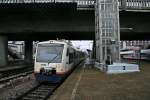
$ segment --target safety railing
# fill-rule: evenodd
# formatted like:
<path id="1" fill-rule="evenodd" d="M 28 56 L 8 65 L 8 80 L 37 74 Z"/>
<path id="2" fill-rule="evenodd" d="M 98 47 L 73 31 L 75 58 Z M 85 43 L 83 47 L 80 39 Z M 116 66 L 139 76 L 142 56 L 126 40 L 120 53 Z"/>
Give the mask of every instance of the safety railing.
<path id="1" fill-rule="evenodd" d="M 125 9 L 150 9 L 150 0 L 119 0 L 119 4 L 120 8 Z"/>
<path id="2" fill-rule="evenodd" d="M 18 3 L 16 4 L 21 3 L 27 4 L 32 3 L 77 3 L 77 7 L 80 8 L 84 8 L 88 9 L 93 8 L 94 9 L 95 0 L 0 0 L 0 4 L 7 4 Z"/>
<path id="3" fill-rule="evenodd" d="M 9 4 L 14 3 L 73 3 L 73 2 L 77 3 L 77 7 L 81 8 L 79 7 L 84 8 L 84 7 L 87 8 L 93 8 L 94 10 L 95 1 L 97 0 L 0 0 L 0 4 L 5 3 Z M 118 4 L 121 9 L 150 9 L 150 0 L 117 0 L 119 1 Z"/>
<path id="4" fill-rule="evenodd" d="M 74 2 L 75 2 L 79 5 L 94 5 L 94 1 L 96 0 L 0 0 L 0 3 L 58 3 L 59 2 L 64 3 L 62 2 L 66 3 L 69 2 L 67 3 Z"/>

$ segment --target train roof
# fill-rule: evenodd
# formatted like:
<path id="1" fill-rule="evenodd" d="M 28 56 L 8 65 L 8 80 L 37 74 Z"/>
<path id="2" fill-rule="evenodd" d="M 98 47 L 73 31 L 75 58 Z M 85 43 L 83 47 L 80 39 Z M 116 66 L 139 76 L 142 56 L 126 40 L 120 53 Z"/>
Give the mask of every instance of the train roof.
<path id="1" fill-rule="evenodd" d="M 38 44 L 51 43 L 55 43 L 64 44 L 73 45 L 71 43 L 65 40 L 51 40 L 47 41 L 39 42 Z"/>
<path id="2" fill-rule="evenodd" d="M 71 47 L 77 51 L 82 52 L 81 50 L 76 47 L 73 46 L 72 43 L 66 40 L 51 40 L 47 41 L 39 42 L 38 44 L 51 43 L 56 43 L 63 44 L 67 44 Z"/>

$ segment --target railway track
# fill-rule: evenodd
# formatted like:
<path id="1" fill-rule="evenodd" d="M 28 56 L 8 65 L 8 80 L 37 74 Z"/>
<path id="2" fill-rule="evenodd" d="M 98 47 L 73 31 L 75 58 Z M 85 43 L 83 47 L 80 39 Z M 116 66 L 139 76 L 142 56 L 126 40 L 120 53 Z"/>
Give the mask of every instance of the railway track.
<path id="1" fill-rule="evenodd" d="M 60 84 L 40 84 L 36 86 L 31 89 L 25 93 L 20 96 L 16 98 L 12 98 L 11 100 L 47 100 L 47 99 L 59 85 Z"/>
<path id="2" fill-rule="evenodd" d="M 60 86 L 67 77 L 68 76 L 72 73 L 73 69 L 69 74 L 68 72 L 68 75 L 62 79 L 62 81 L 56 84 L 57 83 L 53 84 L 55 83 L 51 83 L 43 84 L 45 83 L 39 84 L 30 89 L 24 93 L 14 98 L 10 98 L 10 100 L 47 100 L 57 88 L 58 87 Z M 77 66 L 81 66 L 83 63 L 84 62 L 80 62 Z"/>
<path id="3" fill-rule="evenodd" d="M 0 78 L 0 84 L 2 84 L 6 82 L 10 82 L 9 81 L 17 78 L 26 76 L 33 73 L 33 71 L 25 71 L 27 72 L 17 74 L 10 76 L 2 78 Z"/>
<path id="4" fill-rule="evenodd" d="M 7 69 L 9 68 L 3 69 L 5 70 L 0 70 L 0 79 L 5 78 L 16 75 L 27 72 L 34 70 L 33 69 L 32 65 L 27 67 L 26 66 L 22 67 L 23 66 L 18 66 L 15 68 Z M 20 67 L 20 68 L 19 69 L 19 67 Z"/>

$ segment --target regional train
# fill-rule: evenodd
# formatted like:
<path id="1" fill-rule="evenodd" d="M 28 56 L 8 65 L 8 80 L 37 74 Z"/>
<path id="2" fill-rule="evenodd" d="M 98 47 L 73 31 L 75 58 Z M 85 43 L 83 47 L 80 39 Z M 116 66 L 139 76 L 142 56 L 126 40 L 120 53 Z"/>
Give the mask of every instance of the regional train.
<path id="1" fill-rule="evenodd" d="M 85 53 L 76 48 L 71 45 L 71 43 L 64 40 L 49 40 L 51 41 L 40 42 L 37 44 L 35 57 L 34 72 L 36 80 L 36 81 L 41 82 L 57 83 L 61 81 L 64 77 L 66 77 L 71 70 L 85 58 Z"/>
<path id="2" fill-rule="evenodd" d="M 124 49 L 123 51 L 122 49 L 120 53 L 121 57 L 121 58 L 125 59 L 138 60 L 143 60 L 150 61 L 150 49 L 146 49 L 136 50 Z"/>

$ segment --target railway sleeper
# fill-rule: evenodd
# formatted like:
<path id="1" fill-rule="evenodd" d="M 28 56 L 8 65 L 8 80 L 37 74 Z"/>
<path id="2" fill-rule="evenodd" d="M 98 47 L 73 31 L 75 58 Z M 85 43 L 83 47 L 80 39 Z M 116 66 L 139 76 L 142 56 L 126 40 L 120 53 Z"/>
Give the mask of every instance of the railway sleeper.
<path id="1" fill-rule="evenodd" d="M 38 90 L 52 90 L 54 88 L 38 88 Z"/>
<path id="2" fill-rule="evenodd" d="M 50 91 L 48 90 L 35 90 L 38 92 L 45 92 L 45 93 Z"/>
<path id="3" fill-rule="evenodd" d="M 37 95 L 35 94 L 39 95 L 43 95 L 47 93 L 43 92 L 45 93 L 39 92 L 34 91 L 34 92 L 31 93 Z"/>
<path id="4" fill-rule="evenodd" d="M 20 100 L 42 100 L 44 99 L 36 98 L 24 97 L 24 98 Z"/>
<path id="5" fill-rule="evenodd" d="M 30 93 L 32 94 L 28 94 L 27 97 L 38 97 L 42 98 L 45 97 L 46 94 L 42 95 L 34 94 Z"/>

